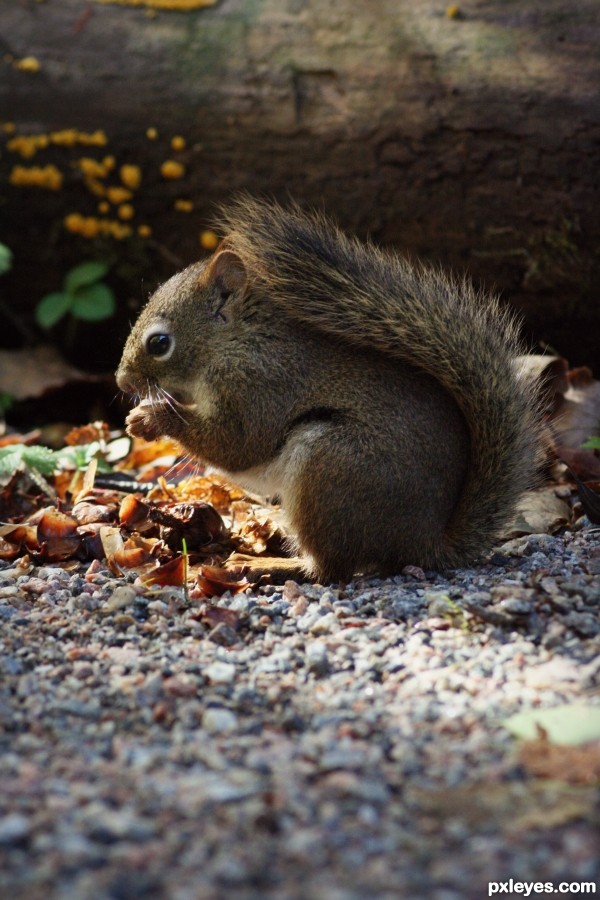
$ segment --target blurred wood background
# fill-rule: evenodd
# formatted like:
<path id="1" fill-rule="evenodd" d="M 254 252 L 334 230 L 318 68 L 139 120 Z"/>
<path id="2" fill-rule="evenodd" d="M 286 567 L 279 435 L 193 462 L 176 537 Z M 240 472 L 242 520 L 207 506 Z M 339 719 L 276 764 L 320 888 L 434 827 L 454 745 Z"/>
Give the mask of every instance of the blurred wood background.
<path id="1" fill-rule="evenodd" d="M 494 288 L 524 313 L 529 336 L 581 364 L 600 366 L 598 285 L 600 265 L 600 19 L 597 0 L 466 0 L 458 6 L 410 0 L 224 0 L 203 10 L 176 12 L 76 0 L 22 1 L 0 4 L 1 77 L 0 239 L 14 251 L 14 269 L 0 281 L 5 311 L 0 338 L 6 345 L 20 345 L 30 325 L 15 321 L 15 303 L 26 317 L 41 295 L 58 287 L 69 267 L 86 258 L 106 258 L 114 265 L 114 283 L 123 304 L 116 321 L 82 332 L 78 353 L 88 360 L 100 343 L 105 348 L 97 367 L 113 365 L 130 317 L 154 283 L 203 253 L 198 234 L 210 226 L 215 204 L 242 188 L 323 208 L 348 230 L 470 274 L 478 283 Z M 126 221 L 118 207 L 91 191 L 78 160 L 113 156 L 116 165 L 103 184 L 117 184 L 121 165 L 138 165 L 142 173 Z M 105 146 L 49 144 L 27 159 L 14 146 L 15 135 L 52 134 L 67 129 L 106 132 Z M 63 227 L 66 215 L 119 219 L 132 230 L 128 238 L 86 238 Z M 63 176 L 60 190 L 10 183 L 14 168 L 53 164 Z M 169 159 L 184 166 L 182 178 L 165 178 L 160 166 Z"/>

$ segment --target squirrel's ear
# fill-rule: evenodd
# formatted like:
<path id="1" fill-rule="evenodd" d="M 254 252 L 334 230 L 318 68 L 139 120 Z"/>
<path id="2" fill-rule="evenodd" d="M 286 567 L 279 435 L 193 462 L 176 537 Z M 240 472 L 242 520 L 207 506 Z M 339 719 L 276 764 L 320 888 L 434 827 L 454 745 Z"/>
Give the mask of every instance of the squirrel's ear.
<path id="1" fill-rule="evenodd" d="M 216 285 L 221 293 L 245 292 L 247 281 L 247 275 L 246 268 L 240 256 L 232 250 L 222 249 L 214 256 L 209 263 L 207 274 L 208 281 Z"/>

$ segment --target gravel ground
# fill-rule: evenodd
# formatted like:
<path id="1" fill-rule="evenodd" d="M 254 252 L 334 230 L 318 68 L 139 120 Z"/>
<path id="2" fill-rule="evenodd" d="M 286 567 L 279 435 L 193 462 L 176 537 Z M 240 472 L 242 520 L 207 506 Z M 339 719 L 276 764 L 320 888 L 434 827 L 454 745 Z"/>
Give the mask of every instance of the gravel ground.
<path id="1" fill-rule="evenodd" d="M 592 528 L 581 526 L 560 536 L 534 535 L 506 543 L 484 565 L 445 576 L 418 573 L 334 588 L 292 583 L 188 605 L 174 588 L 146 594 L 105 572 L 5 565 L 0 574 L 0 897 L 93 900 L 240 898 L 430 898 L 452 900 L 488 897 L 488 881 L 576 882 L 598 880 L 598 805 L 593 786 L 532 776 L 516 758 L 517 745 L 502 723 L 512 712 L 582 699 L 600 706 L 600 548 Z"/>

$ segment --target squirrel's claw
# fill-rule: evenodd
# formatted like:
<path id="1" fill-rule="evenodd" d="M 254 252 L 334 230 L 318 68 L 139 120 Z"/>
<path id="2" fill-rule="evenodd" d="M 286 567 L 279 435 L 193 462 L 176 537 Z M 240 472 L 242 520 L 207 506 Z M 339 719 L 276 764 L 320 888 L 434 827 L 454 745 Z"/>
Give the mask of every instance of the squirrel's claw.
<path id="1" fill-rule="evenodd" d="M 161 424 L 160 418 L 157 414 L 156 404 L 150 402 L 146 400 L 131 410 L 126 419 L 126 430 L 129 435 L 133 437 L 139 437 L 149 441 L 159 439 L 164 433 L 164 429 Z"/>

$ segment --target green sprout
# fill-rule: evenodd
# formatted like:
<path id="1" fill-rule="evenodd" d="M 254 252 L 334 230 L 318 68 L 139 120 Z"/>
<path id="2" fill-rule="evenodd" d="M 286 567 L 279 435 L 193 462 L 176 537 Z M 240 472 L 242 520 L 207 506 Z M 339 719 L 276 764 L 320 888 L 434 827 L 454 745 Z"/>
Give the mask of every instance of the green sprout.
<path id="1" fill-rule="evenodd" d="M 4 244 L 0 243 L 0 275 L 6 273 L 11 269 L 13 256 L 11 250 Z"/>
<path id="2" fill-rule="evenodd" d="M 75 320 L 91 322 L 100 321 L 110 317 L 114 313 L 116 304 L 115 296 L 111 288 L 102 281 L 108 270 L 108 265 L 99 261 L 89 261 L 77 265 L 68 272 L 64 280 L 62 291 L 49 293 L 42 298 L 36 309 L 36 320 L 41 327 L 48 329 L 52 327 L 68 314 Z"/>
<path id="3" fill-rule="evenodd" d="M 582 444 L 582 447 L 586 449 L 596 450 L 600 450 L 600 436 L 591 436 L 586 442 Z"/>

